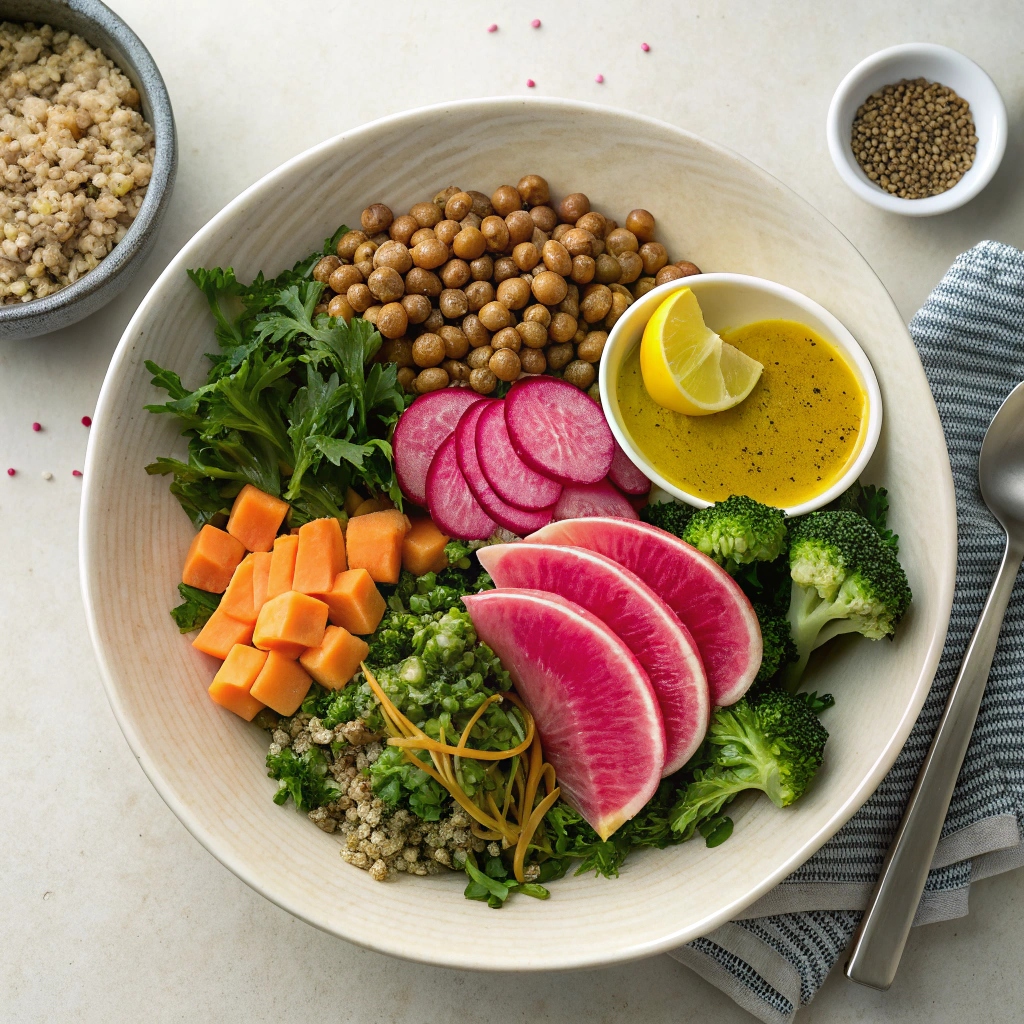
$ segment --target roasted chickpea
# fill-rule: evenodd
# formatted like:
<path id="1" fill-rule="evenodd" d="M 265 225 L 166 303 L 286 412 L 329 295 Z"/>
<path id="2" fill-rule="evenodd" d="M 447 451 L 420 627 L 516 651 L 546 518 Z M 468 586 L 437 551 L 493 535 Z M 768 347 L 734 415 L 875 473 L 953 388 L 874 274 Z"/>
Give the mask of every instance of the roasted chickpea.
<path id="1" fill-rule="evenodd" d="M 520 271 L 513 259 L 509 256 L 501 256 L 494 260 L 492 276 L 492 280 L 496 287 L 502 282 L 511 278 L 515 278 L 520 276 Z"/>
<path id="2" fill-rule="evenodd" d="M 668 254 L 665 246 L 657 242 L 648 241 L 641 244 L 638 253 L 643 263 L 643 270 L 645 274 L 654 275 L 664 266 L 668 263 Z"/>
<path id="3" fill-rule="evenodd" d="M 563 244 L 552 239 L 544 243 L 541 253 L 542 259 L 547 270 L 563 276 L 568 276 L 571 272 L 573 260 Z"/>
<path id="4" fill-rule="evenodd" d="M 661 285 L 674 280 L 678 280 L 690 275 L 687 274 L 685 270 L 673 264 L 668 264 L 659 270 L 655 277 L 656 284 Z"/>
<path id="5" fill-rule="evenodd" d="M 559 218 L 566 223 L 573 224 L 590 211 L 590 203 L 588 197 L 582 193 L 571 193 L 563 198 L 557 207 Z"/>
<path id="6" fill-rule="evenodd" d="M 480 191 L 474 190 L 466 190 L 473 199 L 472 213 L 481 218 L 481 219 L 494 213 L 493 207 L 488 196 Z"/>
<path id="7" fill-rule="evenodd" d="M 416 376 L 416 371 L 410 367 L 402 367 L 398 369 L 397 376 L 398 384 L 402 387 L 405 392 L 410 393 L 414 392 L 414 383 Z"/>
<path id="8" fill-rule="evenodd" d="M 491 301 L 484 305 L 478 312 L 478 316 L 482 324 L 489 330 L 494 332 L 512 325 L 513 319 L 511 312 L 505 305 L 497 301 Z"/>
<path id="9" fill-rule="evenodd" d="M 556 343 L 562 343 L 570 341 L 577 332 L 577 320 L 566 312 L 558 312 L 553 315 L 548 330 L 549 339 Z"/>
<path id="10" fill-rule="evenodd" d="M 447 372 L 439 367 L 423 369 L 414 380 L 414 388 L 418 393 L 423 394 L 445 388 L 450 382 Z"/>
<path id="11" fill-rule="evenodd" d="M 471 350 L 467 357 L 467 364 L 473 369 L 486 367 L 495 350 L 489 345 L 485 345 Z"/>
<path id="12" fill-rule="evenodd" d="M 461 288 L 470 281 L 470 268 L 468 263 L 461 259 L 455 258 L 450 260 L 441 268 L 440 275 L 442 282 L 449 288 Z"/>
<path id="13" fill-rule="evenodd" d="M 352 309 L 357 313 L 361 313 L 374 304 L 374 298 L 366 284 L 356 284 L 349 287 L 346 293 L 346 297 Z"/>
<path id="14" fill-rule="evenodd" d="M 593 283 L 586 288 L 580 306 L 581 312 L 585 321 L 590 324 L 595 323 L 605 318 L 611 309 L 613 296 L 611 291 L 607 285 L 599 283 Z"/>
<path id="15" fill-rule="evenodd" d="M 457 319 L 469 312 L 469 303 L 465 292 L 460 289 L 445 289 L 439 297 L 438 304 L 443 315 L 449 319 Z"/>
<path id="16" fill-rule="evenodd" d="M 394 219 L 393 213 L 385 204 L 375 203 L 363 210 L 360 216 L 361 227 L 367 235 L 373 235 L 383 231 L 387 231 Z"/>
<path id="17" fill-rule="evenodd" d="M 576 332 L 571 340 L 574 345 L 578 346 L 586 339 L 588 326 L 585 321 L 579 323 L 579 324 Z"/>
<path id="18" fill-rule="evenodd" d="M 443 315 L 440 310 L 436 308 L 432 308 L 430 313 L 427 318 L 422 324 L 422 328 L 425 333 L 437 333 L 441 327 L 445 326 Z"/>
<path id="19" fill-rule="evenodd" d="M 618 260 L 613 256 L 606 254 L 602 254 L 596 258 L 595 279 L 599 284 L 608 284 L 616 282 L 620 279 L 622 272 L 622 268 Z"/>
<path id="20" fill-rule="evenodd" d="M 593 243 L 596 239 L 592 233 L 577 226 L 563 235 L 561 243 L 572 257 L 579 255 L 591 255 Z"/>
<path id="21" fill-rule="evenodd" d="M 314 280 L 322 283 L 328 283 L 332 274 L 341 264 L 340 260 L 337 256 L 331 255 L 323 257 L 314 267 L 312 276 Z M 345 289 L 334 289 L 337 291 Z"/>
<path id="22" fill-rule="evenodd" d="M 579 358 L 568 363 L 564 368 L 563 379 L 585 391 L 595 382 L 596 372 L 592 364 Z"/>
<path id="23" fill-rule="evenodd" d="M 462 359 L 469 350 L 470 346 L 467 337 L 459 327 L 447 325 L 439 328 L 438 333 L 444 343 L 446 357 L 452 359 Z"/>
<path id="24" fill-rule="evenodd" d="M 567 342 L 565 343 L 549 345 L 545 352 L 549 370 L 562 370 L 574 357 L 574 349 L 571 343 Z"/>
<path id="25" fill-rule="evenodd" d="M 545 305 L 556 305 L 564 299 L 567 292 L 567 285 L 565 279 L 560 274 L 547 270 L 539 273 L 535 276 L 531 287 L 534 297 L 541 303 Z"/>
<path id="26" fill-rule="evenodd" d="M 504 185 L 497 188 L 491 197 L 491 203 L 495 213 L 502 218 L 517 210 L 522 210 L 523 200 L 517 189 L 509 185 Z"/>
<path id="27" fill-rule="evenodd" d="M 473 212 L 470 212 L 459 222 L 461 227 L 473 227 L 479 229 L 483 219 Z"/>
<path id="28" fill-rule="evenodd" d="M 626 251 L 620 253 L 616 258 L 622 270 L 618 282 L 623 285 L 633 283 L 644 270 L 643 261 L 639 253 Z"/>
<path id="29" fill-rule="evenodd" d="M 389 240 L 389 236 L 387 230 L 383 230 L 379 232 L 371 234 L 370 235 L 368 240 L 373 242 L 378 246 Z"/>
<path id="30" fill-rule="evenodd" d="M 700 268 L 695 264 L 689 261 L 683 260 L 676 261 L 675 266 L 684 271 L 685 276 L 691 276 L 702 273 L 701 272 Z"/>
<path id="31" fill-rule="evenodd" d="M 367 285 L 375 298 L 383 304 L 397 301 L 404 293 L 405 285 L 401 275 L 395 270 L 389 267 L 380 267 L 372 272 L 367 280 Z"/>
<path id="32" fill-rule="evenodd" d="M 449 197 L 445 203 L 444 212 L 446 218 L 455 221 L 460 221 L 467 214 L 472 211 L 473 203 L 473 197 L 466 192 L 460 191 Z"/>
<path id="33" fill-rule="evenodd" d="M 441 364 L 441 368 L 445 370 L 451 381 L 468 382 L 471 371 L 469 366 L 464 361 L 453 359 L 447 359 Z"/>
<path id="34" fill-rule="evenodd" d="M 531 287 L 522 277 L 515 277 L 502 281 L 498 286 L 496 292 L 497 300 L 511 310 L 523 308 L 531 300 Z"/>
<path id="35" fill-rule="evenodd" d="M 588 231 L 597 238 L 603 239 L 606 228 L 606 218 L 601 214 L 595 211 L 591 211 L 579 218 L 576 223 L 576 227 Z"/>
<path id="36" fill-rule="evenodd" d="M 487 247 L 487 240 L 478 228 L 468 226 L 462 228 L 452 242 L 453 251 L 457 257 L 469 261 L 482 257 Z"/>
<path id="37" fill-rule="evenodd" d="M 639 298 L 651 290 L 656 286 L 656 281 L 654 277 L 650 276 L 642 276 L 632 285 L 631 290 L 635 298 Z"/>
<path id="38" fill-rule="evenodd" d="M 352 261 L 355 264 L 366 261 L 371 261 L 375 252 L 378 247 L 377 244 L 370 240 L 366 240 L 358 245 L 353 254 Z"/>
<path id="39" fill-rule="evenodd" d="M 328 283 L 331 289 L 339 294 L 344 294 L 354 284 L 363 283 L 364 279 L 360 271 L 354 265 L 339 265 L 331 272 Z"/>
<path id="40" fill-rule="evenodd" d="M 484 255 L 470 261 L 470 269 L 471 275 L 474 281 L 488 281 L 492 277 L 494 268 L 494 260 L 488 255 Z"/>
<path id="41" fill-rule="evenodd" d="M 612 256 L 617 256 L 624 251 L 637 252 L 639 245 L 637 238 L 632 232 L 624 228 L 616 228 L 605 239 L 607 250 Z"/>
<path id="42" fill-rule="evenodd" d="M 607 332 L 601 331 L 591 331 L 586 336 L 577 346 L 577 357 L 589 363 L 599 363 L 608 337 Z"/>
<path id="43" fill-rule="evenodd" d="M 406 311 L 410 324 L 414 325 L 423 323 L 430 314 L 432 307 L 429 299 L 421 294 L 411 294 L 407 293 L 400 300 Z"/>
<path id="44" fill-rule="evenodd" d="M 488 281 L 474 281 L 466 286 L 465 291 L 468 303 L 468 309 L 474 313 L 495 299 L 495 291 L 493 285 Z"/>
<path id="45" fill-rule="evenodd" d="M 376 326 L 377 319 L 380 311 L 383 307 L 375 303 L 362 312 L 362 319 Z"/>
<path id="46" fill-rule="evenodd" d="M 435 238 L 447 246 L 451 246 L 454 240 L 463 228 L 463 225 L 453 220 L 443 220 L 434 227 Z"/>
<path id="47" fill-rule="evenodd" d="M 361 231 L 348 231 L 338 242 L 336 248 L 337 255 L 342 259 L 354 260 L 354 254 L 359 245 L 368 240 L 365 233 Z"/>
<path id="48" fill-rule="evenodd" d="M 528 307 L 523 314 L 523 320 L 527 322 L 536 322 L 541 324 L 546 330 L 551 321 L 551 313 L 544 305 L 536 304 Z"/>
<path id="49" fill-rule="evenodd" d="M 606 245 L 604 239 L 597 236 L 592 244 L 592 250 L 591 254 L 595 259 L 606 252 Z"/>
<path id="50" fill-rule="evenodd" d="M 491 334 L 483 325 L 475 314 L 471 313 L 463 318 L 461 327 L 471 346 L 475 348 L 489 344 Z"/>
<path id="51" fill-rule="evenodd" d="M 611 309 L 604 321 L 605 327 L 610 330 L 625 311 L 631 303 L 631 298 L 625 288 L 621 291 L 612 292 L 612 304 Z"/>
<path id="52" fill-rule="evenodd" d="M 549 232 L 543 231 L 535 227 L 532 235 L 530 241 L 537 247 L 538 251 L 542 249 L 544 244 L 551 237 Z"/>
<path id="53" fill-rule="evenodd" d="M 505 221 L 509 234 L 510 242 L 513 247 L 522 242 L 527 242 L 532 238 L 534 223 L 528 212 L 524 210 L 516 210 L 505 216 Z"/>
<path id="54" fill-rule="evenodd" d="M 400 302 L 395 301 L 384 304 L 378 315 L 376 323 L 377 329 L 384 338 L 391 339 L 396 339 L 404 336 L 408 327 L 408 315 Z"/>
<path id="55" fill-rule="evenodd" d="M 516 328 L 509 327 L 503 329 L 495 334 L 491 341 L 491 346 L 493 350 L 508 349 L 518 352 L 522 344 L 522 339 Z"/>
<path id="56" fill-rule="evenodd" d="M 587 395 L 596 403 L 600 406 L 601 404 L 600 389 L 599 383 L 595 381 L 587 390 Z"/>
<path id="57" fill-rule="evenodd" d="M 548 333 L 544 325 L 538 322 L 525 320 L 517 325 L 515 329 L 520 337 L 522 345 L 532 349 L 542 349 L 548 342 Z"/>
<path id="58" fill-rule="evenodd" d="M 411 237 L 408 246 L 410 250 L 423 241 L 428 239 L 432 240 L 437 238 L 432 228 L 419 228 Z"/>
<path id="59" fill-rule="evenodd" d="M 413 205 L 409 211 L 409 215 L 415 219 L 420 228 L 433 228 L 442 218 L 442 212 L 434 202 L 422 202 Z"/>
<path id="60" fill-rule="evenodd" d="M 604 239 L 606 239 L 610 233 L 618 228 L 618 225 L 616 221 L 607 217 L 605 219 L 605 224 Z"/>
<path id="61" fill-rule="evenodd" d="M 374 268 L 371 258 L 360 262 L 351 264 L 360 274 L 364 281 L 373 272 Z"/>
<path id="62" fill-rule="evenodd" d="M 417 294 L 435 298 L 439 296 L 443 288 L 440 278 L 432 272 L 423 268 L 414 266 L 405 276 L 405 288 L 407 293 Z"/>
<path id="63" fill-rule="evenodd" d="M 486 367 L 480 367 L 472 370 L 469 377 L 469 382 L 472 389 L 476 392 L 482 394 L 489 394 L 494 391 L 497 385 L 497 377 Z"/>
<path id="64" fill-rule="evenodd" d="M 412 268 L 412 259 L 408 249 L 401 241 L 389 240 L 381 245 L 375 252 L 373 256 L 373 263 L 375 268 L 388 267 L 403 275 Z"/>
<path id="65" fill-rule="evenodd" d="M 531 348 L 525 348 L 519 352 L 519 355 L 522 371 L 531 374 L 539 374 L 544 372 L 547 367 L 547 360 L 542 350 Z"/>
<path id="66" fill-rule="evenodd" d="M 509 382 L 516 380 L 521 371 L 521 362 L 518 354 L 510 349 L 503 349 L 495 352 L 487 366 L 498 379 Z"/>
<path id="67" fill-rule="evenodd" d="M 586 284 L 591 282 L 594 278 L 596 270 L 596 262 L 590 255 L 578 255 L 573 257 L 571 274 L 572 280 L 578 284 Z"/>
<path id="68" fill-rule="evenodd" d="M 355 311 L 344 294 L 338 294 L 333 296 L 327 305 L 326 312 L 331 317 L 344 319 L 346 323 L 350 321 L 355 314 Z"/>
<path id="69" fill-rule="evenodd" d="M 560 241 L 573 227 L 573 225 L 566 223 L 560 223 L 551 231 L 551 238 L 556 241 Z"/>
<path id="70" fill-rule="evenodd" d="M 535 207 L 539 205 L 548 203 L 550 199 L 550 192 L 548 183 L 543 177 L 533 174 L 529 174 L 522 177 L 517 184 L 516 189 L 520 196 L 522 201 L 528 205 Z"/>
<path id="71" fill-rule="evenodd" d="M 416 266 L 425 269 L 432 270 L 444 264 L 449 258 L 449 248 L 436 238 L 425 240 L 416 245 L 411 251 L 412 260 Z"/>
<path id="72" fill-rule="evenodd" d="M 389 236 L 392 240 L 398 241 L 407 246 L 413 234 L 419 229 L 419 225 L 415 218 L 407 214 L 398 217 L 393 221 L 388 230 Z"/>
<path id="73" fill-rule="evenodd" d="M 425 333 L 416 338 L 412 345 L 412 356 L 416 365 L 420 367 L 430 367 L 437 366 L 446 358 L 445 343 L 439 335 L 432 333 Z"/>
<path id="74" fill-rule="evenodd" d="M 546 232 L 551 232 L 556 226 L 558 222 L 558 216 L 556 211 L 552 207 L 544 205 L 539 205 L 533 207 L 529 212 L 532 220 L 536 228 Z"/>
<path id="75" fill-rule="evenodd" d="M 509 247 L 510 239 L 508 228 L 501 216 L 493 215 L 482 220 L 479 230 L 486 240 L 487 251 L 494 253 L 506 251 Z"/>
<path id="76" fill-rule="evenodd" d="M 567 292 L 565 297 L 557 306 L 557 311 L 568 314 L 575 319 L 579 319 L 579 287 L 573 283 L 567 283 Z"/>
<path id="77" fill-rule="evenodd" d="M 537 247 L 531 241 L 525 241 L 516 245 L 512 252 L 512 258 L 519 270 L 525 272 L 532 271 L 540 260 L 540 253 Z"/>
<path id="78" fill-rule="evenodd" d="M 627 216 L 625 220 L 625 228 L 631 231 L 638 240 L 642 243 L 650 242 L 653 238 L 655 233 L 655 219 L 651 213 L 643 209 L 633 209 Z"/>

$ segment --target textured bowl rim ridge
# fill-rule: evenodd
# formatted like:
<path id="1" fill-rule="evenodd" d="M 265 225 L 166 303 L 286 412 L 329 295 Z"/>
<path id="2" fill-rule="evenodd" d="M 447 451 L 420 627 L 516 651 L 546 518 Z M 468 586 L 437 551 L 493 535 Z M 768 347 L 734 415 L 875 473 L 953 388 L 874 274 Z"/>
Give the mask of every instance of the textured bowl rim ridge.
<path id="1" fill-rule="evenodd" d="M 216 238 L 237 212 L 258 210 L 260 200 L 270 197 L 298 171 L 316 168 L 336 147 L 355 146 L 382 130 L 422 128 L 427 121 L 448 112 L 475 112 L 481 121 L 527 108 L 570 118 L 593 114 L 618 119 L 676 137 L 738 165 L 770 191 L 802 206 L 816 227 L 831 234 L 846 257 L 871 272 L 862 256 L 822 215 L 763 170 L 733 152 L 667 123 L 605 106 L 560 100 L 509 97 L 444 103 L 392 115 L 341 134 L 294 157 L 245 190 L 199 230 L 167 266 L 137 310 L 117 346 L 99 396 L 86 459 L 80 522 L 80 569 L 87 622 L 110 706 L 135 756 L 166 803 L 197 840 L 248 885 L 299 919 L 347 940 L 378 951 L 429 964 L 464 969 L 521 971 L 595 967 L 658 954 L 709 932 L 733 918 L 800 865 L 849 819 L 876 787 L 895 760 L 926 697 L 942 649 L 952 600 L 956 545 L 931 560 L 938 578 L 936 610 L 920 643 L 924 658 L 905 674 L 914 681 L 908 705 L 898 704 L 890 716 L 897 724 L 854 789 L 823 811 L 816 833 L 766 875 L 755 874 L 757 880 L 725 904 L 718 903 L 682 928 L 669 923 L 653 937 L 612 936 L 600 951 L 581 951 L 568 942 L 555 953 L 533 954 L 526 943 L 506 953 L 455 952 L 442 943 L 427 945 L 404 935 L 401 928 L 373 932 L 372 938 L 330 907 L 283 892 L 276 864 L 272 871 L 224 846 L 217 832 L 203 823 L 195 809 L 201 801 L 180 799 L 150 757 L 138 727 L 127 712 L 120 683 L 102 637 L 98 611 L 102 594 L 93 590 L 99 567 L 101 493 L 96 471 L 105 458 L 100 449 L 109 431 L 116 434 L 117 397 L 123 371 L 147 342 L 140 330 L 150 312 L 160 308 L 166 290 L 193 261 L 192 253 Z M 952 479 L 947 460 L 942 479 L 935 481 L 934 505 L 938 519 L 955 524 Z M 943 436 L 933 402 L 922 411 L 936 437 Z M 574 908 L 566 903 L 564 912 L 572 918 Z M 492 925 L 493 919 L 482 918 L 480 927 Z M 314 827 L 299 818 L 295 826 Z M 888 299 L 891 316 L 899 316 Z M 461 898 L 453 886 L 451 898 Z"/>

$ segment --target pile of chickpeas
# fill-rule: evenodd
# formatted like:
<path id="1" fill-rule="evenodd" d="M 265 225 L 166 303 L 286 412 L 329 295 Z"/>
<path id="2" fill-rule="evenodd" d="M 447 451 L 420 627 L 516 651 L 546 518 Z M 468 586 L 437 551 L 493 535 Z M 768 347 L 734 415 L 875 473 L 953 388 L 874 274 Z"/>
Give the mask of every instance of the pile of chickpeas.
<path id="1" fill-rule="evenodd" d="M 610 329 L 633 301 L 657 285 L 701 272 L 691 261 L 671 262 L 665 246 L 654 240 L 656 221 L 650 212 L 638 208 L 627 214 L 624 227 L 593 209 L 584 193 L 572 193 L 553 205 L 547 180 L 531 173 L 514 185 L 501 185 L 491 196 L 450 186 L 396 218 L 388 206 L 376 202 L 361 212 L 361 230 L 350 230 L 338 242 L 337 255 L 325 256 L 314 268 L 313 277 L 327 286 L 317 310 L 348 321 L 357 315 L 374 324 L 384 339 L 379 358 L 398 365 L 398 379 L 407 392 L 419 394 L 465 383 L 481 394 L 492 394 L 500 381 L 511 382 L 524 375 L 550 373 L 597 397 L 597 369 Z"/>

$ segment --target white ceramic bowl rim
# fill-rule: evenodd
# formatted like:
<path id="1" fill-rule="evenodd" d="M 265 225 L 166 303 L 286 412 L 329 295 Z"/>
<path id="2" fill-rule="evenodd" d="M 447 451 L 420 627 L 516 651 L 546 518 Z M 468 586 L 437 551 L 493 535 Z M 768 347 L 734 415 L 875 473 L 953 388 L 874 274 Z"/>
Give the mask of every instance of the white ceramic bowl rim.
<path id="1" fill-rule="evenodd" d="M 668 296 L 687 287 L 699 288 L 703 283 L 728 285 L 762 292 L 778 297 L 811 314 L 830 330 L 829 340 L 849 358 L 866 393 L 868 409 L 859 450 L 845 472 L 828 488 L 812 499 L 784 509 L 788 516 L 799 516 L 820 508 L 837 498 L 859 478 L 873 455 L 881 432 L 883 409 L 880 389 L 870 361 L 850 331 L 832 314 L 818 303 L 792 288 L 763 278 L 731 273 L 710 273 L 669 282 L 653 289 L 628 308 L 612 330 L 601 359 L 599 384 L 602 402 L 614 437 L 632 462 L 659 487 L 683 501 L 698 508 L 708 507 L 711 502 L 689 493 L 667 480 L 635 444 L 623 425 L 617 397 L 612 387 L 606 367 L 619 350 L 629 343 L 628 334 L 636 329 L 636 320 L 654 310 Z"/>
<path id="2" fill-rule="evenodd" d="M 834 165 L 846 184 L 861 198 L 884 210 L 910 216 L 929 216 L 950 211 L 970 201 L 991 181 L 1003 158 L 1007 140 L 1007 117 L 1005 105 L 995 84 L 983 69 L 968 57 L 949 47 L 930 43 L 906 43 L 883 49 L 862 60 L 840 82 L 830 104 L 826 125 L 827 142 Z M 905 72 L 912 62 L 918 69 L 923 65 L 935 69 L 924 75 L 949 86 L 970 102 L 978 138 L 974 163 L 965 175 L 950 189 L 938 195 L 919 199 L 904 199 L 885 192 L 868 178 L 854 156 L 850 142 L 850 128 L 857 108 L 876 89 L 904 78 L 918 77 L 921 71 Z M 967 90 L 943 79 L 943 69 L 949 69 L 946 76 L 954 75 L 970 82 L 971 96 L 963 95 Z M 876 79 L 883 70 L 885 80 L 866 86 L 867 81 Z"/>

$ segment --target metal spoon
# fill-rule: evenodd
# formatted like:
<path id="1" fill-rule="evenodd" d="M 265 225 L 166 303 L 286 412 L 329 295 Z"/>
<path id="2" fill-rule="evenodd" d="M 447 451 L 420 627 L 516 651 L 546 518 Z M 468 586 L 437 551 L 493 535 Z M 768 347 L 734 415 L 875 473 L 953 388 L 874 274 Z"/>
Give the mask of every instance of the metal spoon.
<path id="1" fill-rule="evenodd" d="M 885 991 L 892 984 L 920 900 L 956 782 L 971 737 L 990 670 L 1005 612 L 1024 553 L 1024 382 L 1009 394 L 992 420 L 983 442 L 979 460 L 979 481 L 983 499 L 1008 536 L 1005 552 L 937 729 L 854 940 L 845 973 L 852 981 Z"/>

